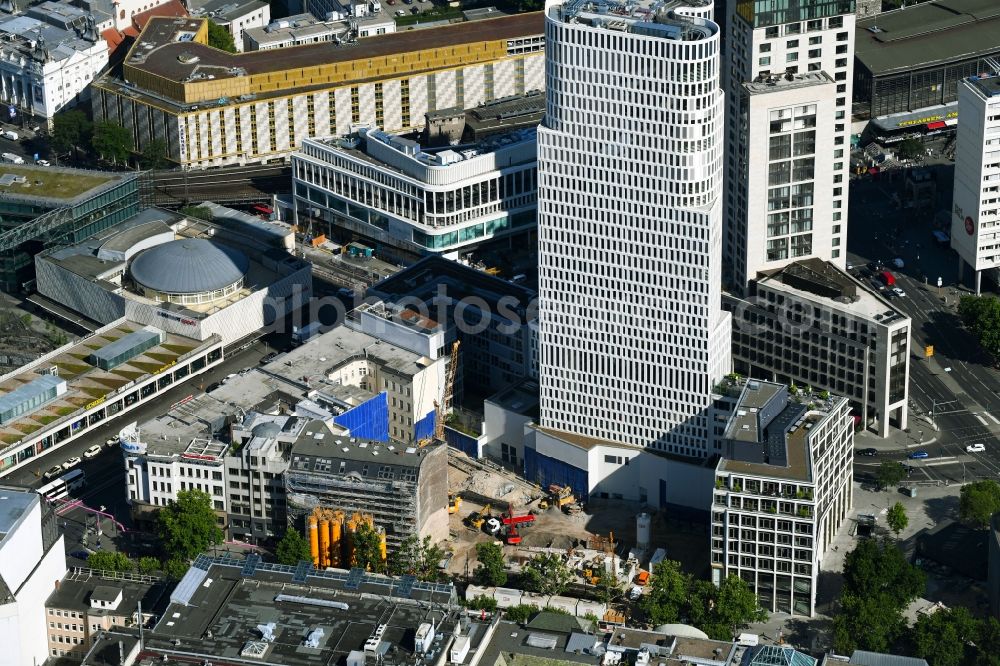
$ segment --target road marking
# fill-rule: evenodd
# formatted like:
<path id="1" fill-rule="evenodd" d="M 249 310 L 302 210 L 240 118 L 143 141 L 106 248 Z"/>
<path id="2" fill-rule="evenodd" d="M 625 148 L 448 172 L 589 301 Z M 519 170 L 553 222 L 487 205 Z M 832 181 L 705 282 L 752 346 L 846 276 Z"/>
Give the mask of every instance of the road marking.
<path id="1" fill-rule="evenodd" d="M 987 412 L 984 412 L 983 415 L 987 418 L 991 420 L 994 424 L 999 425 L 1000 425 L 1000 419 L 998 419 L 991 414 Z"/>
<path id="2" fill-rule="evenodd" d="M 942 459 L 932 462 L 925 463 L 922 467 L 935 466 L 956 464 L 955 463 L 956 458 L 952 457 L 948 459 Z"/>
<path id="3" fill-rule="evenodd" d="M 979 414 L 974 414 L 975 418 L 982 424 L 988 426 L 988 423 L 985 418 Z"/>

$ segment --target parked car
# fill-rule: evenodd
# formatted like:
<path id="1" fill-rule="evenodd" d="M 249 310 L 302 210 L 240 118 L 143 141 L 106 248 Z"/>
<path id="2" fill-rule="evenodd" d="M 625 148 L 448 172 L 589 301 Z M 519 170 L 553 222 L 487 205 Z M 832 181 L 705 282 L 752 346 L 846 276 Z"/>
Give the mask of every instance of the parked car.
<path id="1" fill-rule="evenodd" d="M 210 393 L 215 390 L 219 388 L 222 384 L 221 382 L 214 382 L 212 383 L 206 387 L 205 391 L 206 393 Z"/>
<path id="2" fill-rule="evenodd" d="M 892 289 L 892 293 L 899 297 L 905 297 L 906 295 L 905 291 L 899 287 L 895 287 Z"/>
<path id="3" fill-rule="evenodd" d="M 105 446 L 109 448 L 115 446 L 120 443 L 120 436 L 116 435 L 106 440 Z"/>
<path id="4" fill-rule="evenodd" d="M 395 12 L 395 16 L 400 17 L 405 16 L 405 11 L 401 9 L 397 9 Z"/>
<path id="5" fill-rule="evenodd" d="M 18 141 L 19 137 L 18 133 L 10 130 L 2 130 L 2 136 L 7 139 L 13 141 Z"/>
<path id="6" fill-rule="evenodd" d="M 85 561 L 87 560 L 90 554 L 86 551 L 82 550 L 72 551 L 69 555 L 72 557 Z"/>
<path id="7" fill-rule="evenodd" d="M 909 454 L 908 457 L 910 459 L 925 459 L 929 457 L 929 452 L 920 450 L 922 451 L 915 451 Z"/>
<path id="8" fill-rule="evenodd" d="M 94 445 L 90 447 L 83 453 L 83 457 L 89 459 L 95 457 L 100 454 L 102 449 L 100 445 Z"/>
<path id="9" fill-rule="evenodd" d="M 266 355 L 260 360 L 260 364 L 263 365 L 267 364 L 274 360 L 278 356 L 277 352 L 271 352 Z"/>
<path id="10" fill-rule="evenodd" d="M 985 452 L 987 447 L 982 443 L 976 443 L 967 446 L 965 450 L 969 453 L 978 453 Z"/>
<path id="11" fill-rule="evenodd" d="M 72 469 L 81 463 L 81 459 L 78 455 L 70 458 L 62 464 L 62 469 L 67 470 Z"/>
<path id="12" fill-rule="evenodd" d="M 35 163 L 39 166 L 46 167 L 51 166 L 51 164 L 48 160 L 44 159 L 38 159 Z"/>
<path id="13" fill-rule="evenodd" d="M 892 260 L 893 266 L 897 269 L 902 269 L 906 266 L 902 258 L 897 257 Z"/>
<path id="14" fill-rule="evenodd" d="M 856 452 L 857 455 L 866 456 L 870 457 L 879 455 L 877 449 L 873 448 L 866 448 L 862 449 L 858 449 Z"/>
<path id="15" fill-rule="evenodd" d="M 420 10 L 419 7 L 413 6 L 415 7 L 411 7 L 411 13 L 415 15 L 418 14 L 419 14 Z"/>
<path id="16" fill-rule="evenodd" d="M 62 466 L 58 465 L 51 468 L 44 473 L 43 477 L 48 480 L 54 479 L 60 475 L 64 470 L 63 470 Z"/>

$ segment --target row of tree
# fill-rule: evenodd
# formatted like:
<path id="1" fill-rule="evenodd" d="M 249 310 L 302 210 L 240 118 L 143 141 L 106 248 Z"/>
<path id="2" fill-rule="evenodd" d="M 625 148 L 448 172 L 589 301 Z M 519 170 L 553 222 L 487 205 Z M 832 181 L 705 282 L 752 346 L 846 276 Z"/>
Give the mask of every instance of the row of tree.
<path id="1" fill-rule="evenodd" d="M 91 154 L 113 164 L 127 164 L 131 157 L 134 144 L 134 136 L 130 128 L 111 122 L 92 123 L 83 111 L 72 109 L 58 114 L 54 117 L 50 146 L 57 153 L 77 156 L 82 153 Z M 167 166 L 166 145 L 161 139 L 155 139 L 148 142 L 137 160 L 140 167 L 147 169 L 159 169 Z"/>

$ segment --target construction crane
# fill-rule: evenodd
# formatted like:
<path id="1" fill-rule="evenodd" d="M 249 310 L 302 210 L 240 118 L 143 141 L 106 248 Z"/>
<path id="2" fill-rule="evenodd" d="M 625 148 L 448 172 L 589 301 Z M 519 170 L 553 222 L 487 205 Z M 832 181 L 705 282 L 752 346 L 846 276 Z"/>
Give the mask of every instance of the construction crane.
<path id="1" fill-rule="evenodd" d="M 418 446 L 423 447 L 434 441 L 445 441 L 444 429 L 445 425 L 444 411 L 450 406 L 454 392 L 454 385 L 457 373 L 458 357 L 460 343 L 457 339 L 452 346 L 449 364 L 446 373 L 442 402 L 433 401 L 435 413 L 434 420 L 434 431 L 432 437 L 425 437 L 418 441 Z"/>

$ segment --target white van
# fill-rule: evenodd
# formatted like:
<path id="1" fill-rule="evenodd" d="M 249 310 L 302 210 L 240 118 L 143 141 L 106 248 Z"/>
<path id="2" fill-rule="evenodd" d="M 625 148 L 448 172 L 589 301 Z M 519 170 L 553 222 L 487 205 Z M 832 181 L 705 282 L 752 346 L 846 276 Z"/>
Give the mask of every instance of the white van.
<path id="1" fill-rule="evenodd" d="M 19 139 L 19 135 L 15 132 L 10 130 L 3 130 L 2 133 L 3 137 L 12 141 L 15 141 Z"/>
<path id="2" fill-rule="evenodd" d="M 5 162 L 16 164 L 24 164 L 24 159 L 18 155 L 11 153 L 5 152 L 0 155 Z"/>

